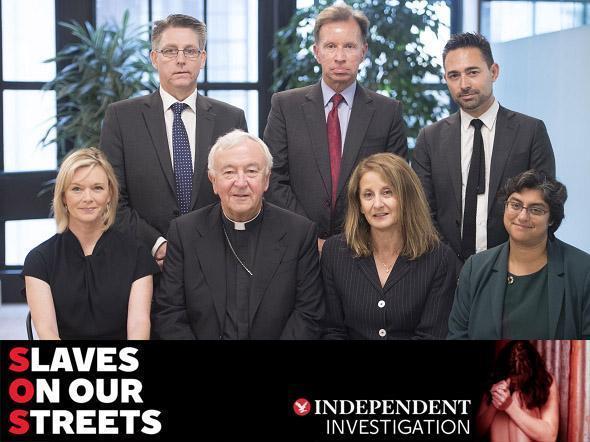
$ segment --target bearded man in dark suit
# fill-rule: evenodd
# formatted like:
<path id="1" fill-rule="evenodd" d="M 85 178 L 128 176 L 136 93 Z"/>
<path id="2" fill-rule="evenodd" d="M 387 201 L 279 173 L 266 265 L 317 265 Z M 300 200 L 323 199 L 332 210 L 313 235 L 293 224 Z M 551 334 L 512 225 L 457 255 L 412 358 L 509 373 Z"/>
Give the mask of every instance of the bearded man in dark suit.
<path id="1" fill-rule="evenodd" d="M 422 129 L 417 139 L 412 161 L 412 165 L 423 185 L 430 207 L 433 220 L 444 241 L 452 247 L 458 258 L 458 268 L 470 255 L 499 245 L 509 238 L 503 224 L 504 202 L 497 194 L 508 179 L 530 169 L 536 169 L 555 177 L 555 161 L 551 143 L 544 124 L 541 120 L 507 109 L 499 105 L 493 94 L 493 84 L 499 76 L 500 68 L 494 61 L 489 42 L 479 34 L 465 33 L 452 36 L 445 46 L 443 53 L 445 77 L 450 93 L 460 110 L 448 117 Z"/>

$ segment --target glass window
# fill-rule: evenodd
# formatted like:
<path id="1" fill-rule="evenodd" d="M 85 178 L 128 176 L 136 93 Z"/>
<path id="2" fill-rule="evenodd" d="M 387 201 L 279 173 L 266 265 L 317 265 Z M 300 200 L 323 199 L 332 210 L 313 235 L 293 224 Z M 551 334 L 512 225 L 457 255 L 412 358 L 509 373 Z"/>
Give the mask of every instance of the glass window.
<path id="1" fill-rule="evenodd" d="M 51 218 L 49 219 L 41 219 L 8 221 L 5 222 L 6 254 L 6 265 L 13 266 L 23 265 L 25 258 L 29 251 L 52 236 L 56 233 L 56 227 L 55 220 Z"/>
<path id="2" fill-rule="evenodd" d="M 258 82 L 258 0 L 218 0 L 208 2 L 207 18 L 208 36 L 208 81 L 221 82 Z"/>
<path id="3" fill-rule="evenodd" d="M 217 90 L 215 91 L 209 91 L 208 96 L 220 100 L 238 107 L 244 110 L 248 126 L 248 131 L 253 134 L 259 135 L 258 114 L 258 91 L 252 90 Z"/>
<path id="4" fill-rule="evenodd" d="M 510 1 L 508 2 L 496 1 L 482 3 L 482 33 L 488 37 L 491 42 L 500 42 L 512 40 L 529 36 L 533 34 L 533 3 L 526 1 Z"/>
<path id="5" fill-rule="evenodd" d="M 50 126 L 55 122 L 56 106 L 55 91 L 25 90 L 4 90 L 3 95 L 4 106 L 3 113 L 4 145 L 4 172 L 14 172 L 44 170 L 51 170 L 57 168 L 57 156 L 55 143 L 42 148 L 40 141 Z"/>
<path id="6" fill-rule="evenodd" d="M 149 21 L 149 7 L 148 0 L 96 0 L 96 16 L 97 26 L 109 22 L 120 23 L 126 9 L 130 11 L 130 23 L 132 27 L 145 26 Z"/>
<path id="7" fill-rule="evenodd" d="M 2 77 L 3 81 L 49 81 L 55 77 L 55 63 L 42 63 L 46 60 L 55 57 L 55 17 L 54 0 L 2 0 L 2 64 L 3 68 Z"/>
<path id="8" fill-rule="evenodd" d="M 153 0 L 152 5 L 152 16 L 154 21 L 162 19 L 171 14 L 184 14 L 189 15 L 203 21 L 204 17 L 203 0 Z"/>
<path id="9" fill-rule="evenodd" d="M 535 2 L 535 34 L 547 33 L 575 27 L 583 25 L 583 4 L 579 3 L 551 2 Z"/>

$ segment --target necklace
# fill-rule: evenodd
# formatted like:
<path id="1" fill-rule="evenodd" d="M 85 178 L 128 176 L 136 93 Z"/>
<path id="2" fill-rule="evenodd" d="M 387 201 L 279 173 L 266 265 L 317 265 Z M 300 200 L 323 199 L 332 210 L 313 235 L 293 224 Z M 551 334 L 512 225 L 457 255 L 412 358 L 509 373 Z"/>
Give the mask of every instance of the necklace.
<path id="1" fill-rule="evenodd" d="M 239 257 L 235 251 L 228 236 L 224 225 L 223 227 L 223 231 L 228 244 L 232 253 L 238 262 L 243 268 L 251 277 L 254 274 L 250 271 Z"/>
<path id="2" fill-rule="evenodd" d="M 391 265 L 388 265 L 380 259 L 378 258 L 376 258 L 377 262 L 383 267 L 386 273 L 388 273 L 391 271 L 397 260 L 397 255 L 396 257 Z"/>

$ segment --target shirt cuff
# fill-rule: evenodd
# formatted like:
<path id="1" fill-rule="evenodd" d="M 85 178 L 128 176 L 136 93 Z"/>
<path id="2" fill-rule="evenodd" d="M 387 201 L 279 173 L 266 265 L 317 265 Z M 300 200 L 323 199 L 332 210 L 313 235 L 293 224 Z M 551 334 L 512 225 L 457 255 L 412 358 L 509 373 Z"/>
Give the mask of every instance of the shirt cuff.
<path id="1" fill-rule="evenodd" d="M 155 257 L 155 255 L 159 247 L 165 242 L 167 242 L 167 240 L 166 239 L 162 237 L 158 237 L 158 238 L 155 243 L 151 250 L 151 254 Z"/>

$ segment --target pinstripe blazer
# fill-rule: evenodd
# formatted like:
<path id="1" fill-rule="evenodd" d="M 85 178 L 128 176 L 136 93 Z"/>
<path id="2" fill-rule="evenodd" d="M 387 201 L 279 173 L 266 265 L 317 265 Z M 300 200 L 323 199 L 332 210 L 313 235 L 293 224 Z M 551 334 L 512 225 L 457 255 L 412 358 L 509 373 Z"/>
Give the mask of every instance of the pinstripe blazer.
<path id="1" fill-rule="evenodd" d="M 323 248 L 321 261 L 326 303 L 326 314 L 324 328 L 324 339 L 438 339 L 445 338 L 447 333 L 447 323 L 453 300 L 456 283 L 454 266 L 455 262 L 453 251 L 446 245 L 441 243 L 433 250 L 412 261 L 400 255 L 383 288 L 381 286 L 373 256 L 362 258 L 355 257 L 351 249 L 347 245 L 343 234 L 328 239 Z"/>

